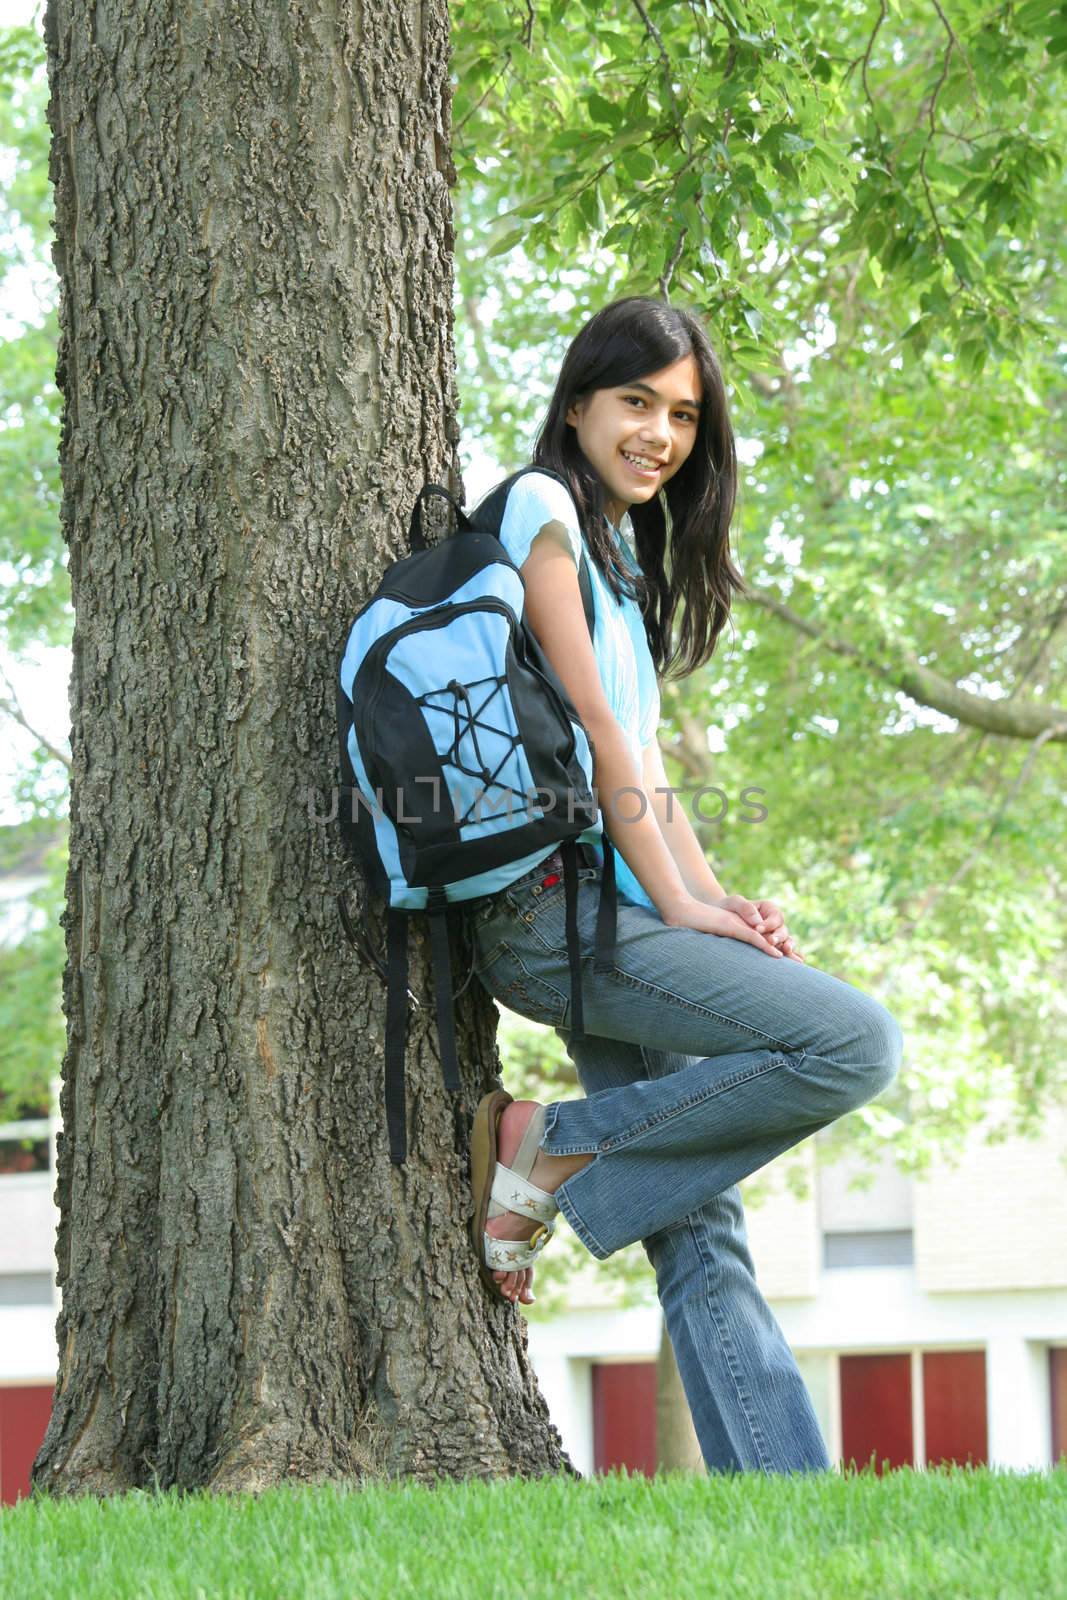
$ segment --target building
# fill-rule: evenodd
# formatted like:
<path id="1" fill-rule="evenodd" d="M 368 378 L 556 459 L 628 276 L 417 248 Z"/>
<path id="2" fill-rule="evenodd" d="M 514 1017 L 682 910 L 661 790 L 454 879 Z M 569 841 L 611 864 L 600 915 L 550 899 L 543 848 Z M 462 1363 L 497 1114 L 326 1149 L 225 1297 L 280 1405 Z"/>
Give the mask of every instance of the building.
<path id="1" fill-rule="evenodd" d="M 976 1130 L 958 1167 L 939 1161 L 921 1178 L 911 1178 L 886 1162 L 865 1191 L 850 1186 L 861 1169 L 846 1160 L 819 1164 L 820 1136 L 758 1174 L 762 1185 L 771 1178 L 774 1191 L 762 1205 L 747 1207 L 749 1241 L 760 1285 L 794 1351 L 817 1411 L 832 1460 L 922 1465 L 952 1460 L 1022 1470 L 1045 1468 L 1067 1451 L 1067 1109 L 1048 1114 L 1042 1137 L 988 1144 Z M 655 1460 L 655 1363 L 663 1324 L 658 1306 L 615 1308 L 592 1287 L 564 1316 L 530 1324 L 530 1350 L 554 1420 L 577 1468 L 586 1473 L 619 1464 L 647 1471 Z M 775 1169 L 799 1158 L 808 1166 L 809 1196 L 798 1200 L 775 1176 Z"/>
<path id="2" fill-rule="evenodd" d="M 54 1170 L 0 1171 L 0 1503 L 10 1503 L 28 1491 L 30 1468 L 47 1426 L 57 1367 L 55 1325 L 59 1305 L 55 1279 L 54 1239 L 57 1216 L 53 1200 Z M 49 1123 L 45 1120 L 4 1125 L 0 1130 L 0 1164 L 6 1169 L 15 1164 L 24 1139 L 48 1139 Z"/>

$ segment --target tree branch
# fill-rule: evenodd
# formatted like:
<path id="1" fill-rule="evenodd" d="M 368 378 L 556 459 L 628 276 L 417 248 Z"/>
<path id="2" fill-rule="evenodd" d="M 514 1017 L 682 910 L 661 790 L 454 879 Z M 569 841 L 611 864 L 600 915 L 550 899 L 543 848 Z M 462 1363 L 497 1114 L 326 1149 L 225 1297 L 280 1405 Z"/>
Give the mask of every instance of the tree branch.
<path id="1" fill-rule="evenodd" d="M 681 736 L 678 741 L 662 746 L 663 756 L 673 758 L 693 784 L 700 785 L 707 781 L 709 757 L 706 722 L 684 709 L 677 684 L 664 684 L 662 695 L 664 708 L 677 724 Z"/>
<path id="2" fill-rule="evenodd" d="M 0 709 L 25 729 L 52 758 L 62 763 L 70 771 L 72 764 L 71 757 L 63 753 L 29 723 L 21 709 L 12 686 L 6 675 L 0 672 L 0 677 L 7 694 L 0 697 Z"/>
<path id="3" fill-rule="evenodd" d="M 671 258 L 659 280 L 659 287 L 662 298 L 669 303 L 669 291 L 674 272 L 681 257 L 687 233 L 687 229 L 683 226 L 678 235 Z"/>
<path id="4" fill-rule="evenodd" d="M 885 640 L 885 659 L 879 659 L 845 641 L 828 637 L 823 631 L 769 593 L 749 585 L 746 597 L 833 653 L 856 660 L 876 676 L 890 683 L 916 701 L 968 725 L 1006 738 L 1035 739 L 1042 737 L 1067 744 L 1067 708 L 1030 702 L 1021 704 L 1014 700 L 995 701 L 963 689 Z"/>
<path id="5" fill-rule="evenodd" d="M 471 333 L 471 338 L 475 353 L 479 381 L 485 391 L 490 391 L 499 385 L 500 380 L 495 370 L 487 343 L 485 329 L 481 319 L 481 303 L 473 294 L 464 297 L 464 307 Z M 457 237 L 457 255 L 462 247 Z"/>
<path id="6" fill-rule="evenodd" d="M 500 79 L 507 71 L 511 63 L 511 52 L 507 51 L 499 71 L 490 82 L 481 96 L 469 109 L 465 115 L 453 126 L 452 132 L 453 140 L 462 129 L 466 123 L 481 107 L 492 93 Z"/>
<path id="7" fill-rule="evenodd" d="M 916 914 L 904 920 L 894 931 L 894 939 L 915 929 L 938 901 L 966 875 L 988 849 L 1012 802 L 1023 786 L 1042 746 L 1054 738 L 1067 738 L 1067 720 L 1058 727 L 1048 726 L 1036 739 L 1027 754 L 1020 772 L 1006 793 L 984 837 L 958 866 L 945 882 L 936 884 L 923 896 Z"/>
<path id="8" fill-rule="evenodd" d="M 1047 631 L 1044 637 L 1039 643 L 1036 651 L 1026 663 L 1021 667 L 1016 675 L 1011 697 L 1014 697 L 1018 690 L 1042 664 L 1045 655 L 1051 643 L 1063 622 L 1067 619 L 1067 599 L 1066 597 L 1048 621 Z"/>
<path id="9" fill-rule="evenodd" d="M 941 252 L 945 252 L 945 242 L 925 167 L 926 157 L 936 133 L 936 109 L 939 96 L 948 74 L 953 49 L 956 42 L 955 36 L 937 1 L 932 1 L 949 34 L 949 41 L 945 51 L 940 76 L 931 94 L 928 113 L 930 131 L 920 155 L 918 169 Z"/>

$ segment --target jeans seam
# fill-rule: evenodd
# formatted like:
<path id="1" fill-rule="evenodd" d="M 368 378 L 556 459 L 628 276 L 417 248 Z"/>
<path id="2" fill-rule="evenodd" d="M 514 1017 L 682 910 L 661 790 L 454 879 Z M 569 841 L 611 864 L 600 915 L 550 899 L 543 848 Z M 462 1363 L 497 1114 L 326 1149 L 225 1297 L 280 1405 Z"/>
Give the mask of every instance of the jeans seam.
<path id="1" fill-rule="evenodd" d="M 499 938 L 495 946 L 484 956 L 478 956 L 477 946 L 475 950 L 475 971 L 488 968 L 494 963 L 505 946 L 504 938 Z"/>
<path id="2" fill-rule="evenodd" d="M 554 1196 L 559 1208 L 580 1241 L 598 1259 L 606 1259 L 612 1253 L 603 1246 L 578 1212 L 566 1191 L 566 1185 L 574 1179 L 568 1179 L 565 1184 L 560 1186 L 555 1192 Z"/>
<path id="3" fill-rule="evenodd" d="M 580 1241 L 598 1259 L 606 1259 L 610 1253 L 600 1242 L 576 1209 L 567 1191 L 567 1185 L 573 1178 L 567 1180 L 555 1190 L 554 1197 L 559 1208 Z M 567 1146 L 561 1149 L 547 1150 L 547 1142 L 554 1131 L 558 1119 L 561 1102 L 552 1102 L 546 1108 L 545 1123 L 539 1148 L 553 1155 L 574 1154 L 591 1154 L 597 1159 L 597 1147 L 587 1145 L 579 1147 Z M 580 1171 L 573 1177 L 581 1177 Z"/>
<path id="4" fill-rule="evenodd" d="M 552 1102 L 547 1106 L 545 1124 L 541 1142 L 538 1148 L 553 1156 L 581 1154 L 597 1155 L 601 1147 L 596 1143 L 583 1142 L 585 1143 L 557 1145 L 549 1149 L 546 1143 L 555 1130 L 560 1108 L 566 1102 Z"/>
<path id="5" fill-rule="evenodd" d="M 531 1005 L 535 1005 L 538 991 L 544 1001 L 545 1009 L 558 1012 L 557 1019 L 545 1025 L 554 1027 L 562 1025 L 566 1015 L 568 1002 L 566 996 L 562 994 L 546 979 L 529 969 L 513 945 L 504 938 L 494 953 L 492 962 L 486 960 L 476 970 L 488 992 L 495 997 L 495 991 L 485 980 L 483 973 L 487 976 L 492 965 L 504 954 L 510 957 L 530 985 L 526 997 Z M 507 1004 L 508 985 L 500 985 L 505 998 L 503 1003 Z M 548 996 L 550 996 L 554 1006 L 549 1006 Z"/>
<path id="6" fill-rule="evenodd" d="M 803 1059 L 804 1052 L 788 1052 L 774 1055 L 763 1066 L 735 1074 L 726 1080 L 711 1085 L 705 1090 L 689 1096 L 634 1127 L 626 1130 L 609 1141 L 602 1141 L 596 1148 L 601 1152 L 606 1153 L 619 1149 L 668 1122 L 684 1112 L 729 1089 L 751 1081 L 782 1066 L 791 1066 L 785 1055 L 795 1055 L 799 1061 Z"/>
<path id="7" fill-rule="evenodd" d="M 742 1031 L 778 1050 L 791 1053 L 795 1049 L 789 1042 L 767 1034 L 749 1024 L 687 999 L 675 992 L 630 973 L 616 965 L 612 968 L 612 976 L 632 987 L 672 1003 L 693 1014 Z"/>
<path id="8" fill-rule="evenodd" d="M 555 903 L 565 900 L 564 885 L 554 885 L 544 892 L 544 897 L 536 897 L 529 893 L 537 884 L 537 880 L 533 879 L 521 886 L 510 886 L 502 892 L 512 912 L 517 913 L 524 922 L 523 906 L 534 911 L 535 923 L 526 926 L 536 926 L 536 918 Z M 579 872 L 579 886 L 592 876 L 592 869 L 581 868 Z M 519 896 L 528 896 L 529 904 Z"/>
<path id="9" fill-rule="evenodd" d="M 536 940 L 540 953 L 558 958 L 561 967 L 566 966 L 567 962 L 565 946 L 561 949 L 557 940 L 550 940 L 545 937 L 539 926 L 536 914 L 534 920 L 524 925 L 531 937 Z M 581 934 L 579 931 L 580 959 L 583 963 L 590 958 L 590 952 L 581 948 Z"/>
<path id="10" fill-rule="evenodd" d="M 734 1348 L 726 1325 L 721 1317 L 709 1273 L 708 1253 L 705 1248 L 701 1235 L 690 1214 L 686 1219 L 694 1246 L 700 1259 L 705 1288 L 705 1301 L 716 1330 L 734 1386 L 740 1409 L 745 1418 L 761 1470 L 767 1472 L 771 1471 L 769 1443 L 759 1426 L 751 1406 L 751 1397 L 742 1382 L 735 1360 Z"/>

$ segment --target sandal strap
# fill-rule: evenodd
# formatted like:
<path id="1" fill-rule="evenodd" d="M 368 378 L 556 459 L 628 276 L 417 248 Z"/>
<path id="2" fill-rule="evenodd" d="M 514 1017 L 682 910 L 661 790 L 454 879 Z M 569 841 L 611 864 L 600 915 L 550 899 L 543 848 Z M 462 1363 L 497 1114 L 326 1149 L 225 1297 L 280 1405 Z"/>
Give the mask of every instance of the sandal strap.
<path id="1" fill-rule="evenodd" d="M 533 1184 L 513 1170 L 498 1163 L 491 1188 L 491 1199 L 507 1210 L 539 1221 L 549 1222 L 557 1215 L 559 1208 L 552 1194 Z"/>
<path id="2" fill-rule="evenodd" d="M 513 1271 L 532 1265 L 555 1231 L 543 1224 L 529 1240 L 513 1241 L 494 1238 L 487 1233 L 483 1234 L 485 1261 L 487 1266 L 493 1270 Z"/>

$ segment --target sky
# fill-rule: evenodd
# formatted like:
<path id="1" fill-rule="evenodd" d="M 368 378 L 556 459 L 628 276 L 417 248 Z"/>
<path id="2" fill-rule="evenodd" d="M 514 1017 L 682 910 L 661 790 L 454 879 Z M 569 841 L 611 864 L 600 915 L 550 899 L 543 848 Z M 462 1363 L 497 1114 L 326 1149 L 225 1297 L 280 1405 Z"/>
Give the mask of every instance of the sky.
<path id="1" fill-rule="evenodd" d="M 0 27 L 24 25 L 32 21 L 36 16 L 43 20 L 44 8 L 44 0 L 0 0 Z"/>

